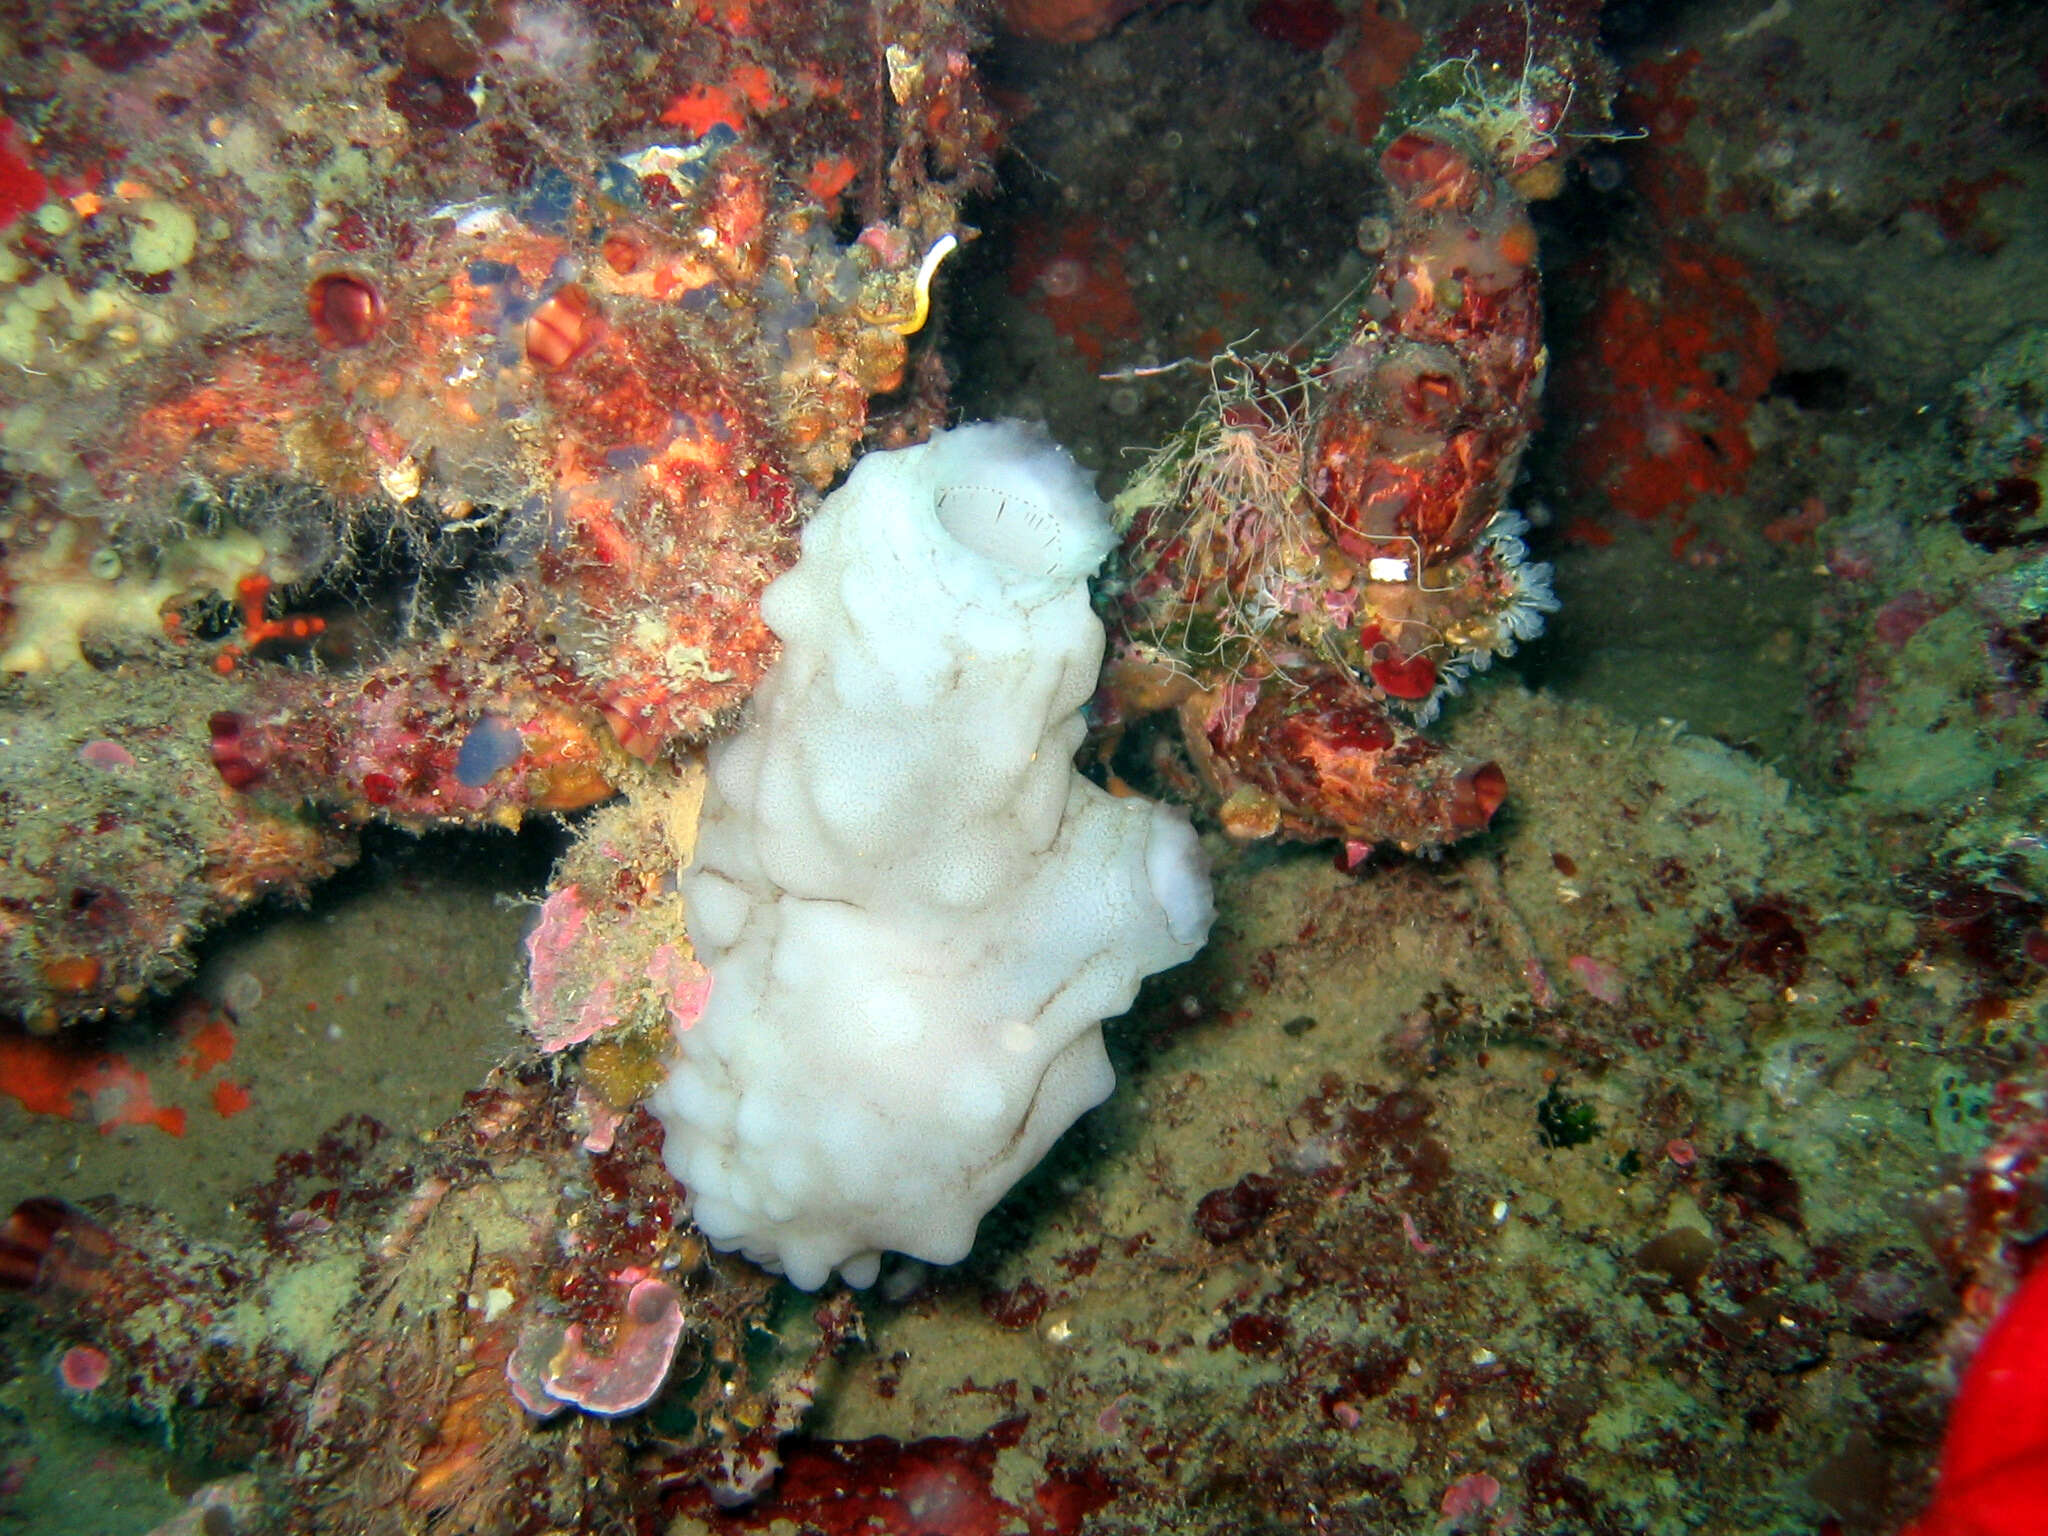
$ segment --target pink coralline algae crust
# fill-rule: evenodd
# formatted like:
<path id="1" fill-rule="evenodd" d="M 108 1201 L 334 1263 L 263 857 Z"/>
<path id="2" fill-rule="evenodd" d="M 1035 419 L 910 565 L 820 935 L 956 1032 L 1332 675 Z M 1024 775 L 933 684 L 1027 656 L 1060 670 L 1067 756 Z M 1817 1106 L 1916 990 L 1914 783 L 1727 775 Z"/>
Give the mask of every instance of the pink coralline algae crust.
<path id="1" fill-rule="evenodd" d="M 613 907 L 594 914 L 583 886 L 571 880 L 550 893 L 526 942 L 528 960 L 526 1006 L 529 1027 L 543 1054 L 554 1054 L 585 1042 L 633 1017 L 655 1017 L 666 1026 L 662 1033 L 679 1035 L 694 1023 L 708 999 L 712 982 L 710 972 L 669 938 L 656 943 L 645 962 L 635 967 L 630 957 L 649 940 L 654 924 L 636 921 L 631 910 Z M 654 1009 L 633 1010 L 632 1001 L 650 991 Z"/>
<path id="2" fill-rule="evenodd" d="M 134 755 L 118 742 L 109 738 L 95 738 L 79 748 L 77 758 L 83 764 L 106 772 L 116 772 L 137 767 L 138 761 Z"/>
<path id="3" fill-rule="evenodd" d="M 1440 1504 L 1440 1513 L 1458 1529 L 1470 1529 L 1469 1523 L 1483 1516 L 1498 1503 L 1501 1492 L 1499 1481 L 1489 1474 L 1473 1473 L 1461 1478 L 1447 1489 Z"/>
<path id="4" fill-rule="evenodd" d="M 1588 995 L 1596 1001 L 1607 1005 L 1618 1005 L 1626 996 L 1626 980 L 1618 968 L 1610 963 L 1588 955 L 1568 956 L 1567 965 Z"/>
<path id="5" fill-rule="evenodd" d="M 615 1145 L 624 1116 L 586 1086 L 580 1086 L 576 1098 L 577 1110 L 590 1127 L 580 1140 L 585 1150 L 595 1154 L 609 1152 Z"/>
<path id="6" fill-rule="evenodd" d="M 67 1390 L 81 1394 L 94 1392 L 107 1381 L 112 1369 L 111 1361 L 104 1351 L 91 1346 L 74 1346 L 64 1352 L 58 1363 L 58 1377 Z"/>
<path id="7" fill-rule="evenodd" d="M 538 920 L 526 939 L 531 1028 L 543 1052 L 553 1054 L 588 1039 L 607 1022 L 589 998 L 571 1008 L 563 994 L 565 982 L 564 957 L 571 953 L 589 918 L 580 888 L 569 884 L 552 893 L 543 903 Z"/>
<path id="8" fill-rule="evenodd" d="M 711 972 L 693 959 L 684 957 L 671 941 L 658 946 L 645 973 L 661 992 L 669 1012 L 673 1030 L 679 1036 L 694 1024 L 708 1002 L 712 985 Z"/>
<path id="9" fill-rule="evenodd" d="M 590 1413 L 609 1416 L 629 1413 L 645 1405 L 658 1392 L 674 1358 L 685 1325 L 680 1298 L 672 1285 L 643 1275 L 631 1282 L 618 1307 L 608 1346 L 586 1345 L 586 1325 L 535 1319 L 527 1324 L 505 1368 L 511 1391 L 528 1411 L 544 1419 L 572 1405 Z"/>

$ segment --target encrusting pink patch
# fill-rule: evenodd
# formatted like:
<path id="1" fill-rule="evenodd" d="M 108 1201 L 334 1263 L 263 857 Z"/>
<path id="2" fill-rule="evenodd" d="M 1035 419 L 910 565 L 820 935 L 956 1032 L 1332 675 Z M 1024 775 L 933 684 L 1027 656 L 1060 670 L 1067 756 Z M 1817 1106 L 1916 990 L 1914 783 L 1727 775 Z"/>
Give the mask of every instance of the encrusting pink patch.
<path id="1" fill-rule="evenodd" d="M 580 888 L 572 884 L 552 893 L 542 905 L 540 917 L 527 938 L 530 1026 L 542 1052 L 552 1054 L 584 1042 L 616 1020 L 615 985 L 609 980 L 600 983 L 579 1001 L 572 1001 L 569 971 L 564 959 L 583 934 L 590 916 Z"/>
<path id="2" fill-rule="evenodd" d="M 1501 1497 L 1501 1487 L 1497 1479 L 1486 1473 L 1473 1473 L 1462 1477 L 1448 1488 L 1441 1501 L 1440 1512 L 1446 1519 L 1457 1520 L 1492 1509 Z"/>
<path id="3" fill-rule="evenodd" d="M 505 1368 L 513 1396 L 530 1412 L 545 1419 L 571 1405 L 601 1416 L 623 1415 L 642 1407 L 656 1395 L 671 1366 L 684 1325 L 679 1293 L 668 1283 L 643 1274 L 634 1280 L 624 1299 L 609 1350 L 600 1352 L 585 1347 L 583 1323 L 562 1324 L 555 1319 L 535 1319 L 526 1326 Z"/>
<path id="4" fill-rule="evenodd" d="M 1611 1005 L 1619 1004 L 1625 996 L 1626 986 L 1621 974 L 1615 966 L 1587 955 L 1580 954 L 1568 957 L 1568 967 L 1589 995 L 1599 1002 Z"/>
<path id="5" fill-rule="evenodd" d="M 58 1376 L 66 1389 L 79 1393 L 90 1393 L 102 1386 L 111 1374 L 111 1360 L 105 1352 L 90 1346 L 74 1346 L 64 1352 L 58 1363 Z"/>
<path id="6" fill-rule="evenodd" d="M 116 771 L 135 768 L 138 764 L 136 759 L 122 744 L 107 738 L 97 738 L 87 742 L 78 749 L 77 758 L 83 765 L 102 771 Z"/>
<path id="7" fill-rule="evenodd" d="M 678 1035 L 688 1030 L 701 1015 L 708 1001 L 712 984 L 711 972 L 693 959 L 684 959 L 672 942 L 665 942 L 653 953 L 645 973 L 665 994 L 673 1031 Z"/>

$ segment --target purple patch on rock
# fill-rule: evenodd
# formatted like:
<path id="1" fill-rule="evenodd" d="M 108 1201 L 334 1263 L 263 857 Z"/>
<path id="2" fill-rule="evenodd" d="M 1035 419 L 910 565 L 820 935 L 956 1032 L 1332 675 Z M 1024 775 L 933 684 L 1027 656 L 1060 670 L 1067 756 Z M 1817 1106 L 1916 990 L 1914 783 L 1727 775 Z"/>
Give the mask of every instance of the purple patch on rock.
<path id="1" fill-rule="evenodd" d="M 462 786 L 482 789 L 498 773 L 514 765 L 523 753 L 523 739 L 515 726 L 498 716 L 487 714 L 480 717 L 470 729 L 459 750 L 454 775 Z"/>

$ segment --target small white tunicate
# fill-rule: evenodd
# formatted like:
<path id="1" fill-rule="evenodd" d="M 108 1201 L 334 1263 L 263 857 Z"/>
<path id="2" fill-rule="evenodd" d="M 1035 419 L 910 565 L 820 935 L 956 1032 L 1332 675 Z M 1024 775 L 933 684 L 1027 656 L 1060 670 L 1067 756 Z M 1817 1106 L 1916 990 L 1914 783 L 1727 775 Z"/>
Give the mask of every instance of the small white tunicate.
<path id="1" fill-rule="evenodd" d="M 1833 1054 L 1824 1040 L 1810 1035 L 1793 1035 L 1775 1042 L 1765 1050 L 1759 1076 L 1763 1087 L 1781 1109 L 1797 1109 L 1826 1085 L 1836 1065 Z"/>
<path id="2" fill-rule="evenodd" d="M 929 1266 L 918 1260 L 909 1259 L 890 1265 L 880 1281 L 880 1292 L 887 1301 L 899 1304 L 910 1299 L 923 1287 L 930 1273 Z"/>
<path id="3" fill-rule="evenodd" d="M 1370 581 L 1392 583 L 1407 583 L 1412 568 L 1411 561 L 1405 558 L 1381 556 L 1369 559 L 1367 565 L 1367 576 Z"/>
<path id="4" fill-rule="evenodd" d="M 225 977 L 219 988 L 219 1001 L 232 1013 L 239 1016 L 252 1011 L 264 1000 L 265 990 L 259 978 L 248 970 L 236 970 Z"/>

